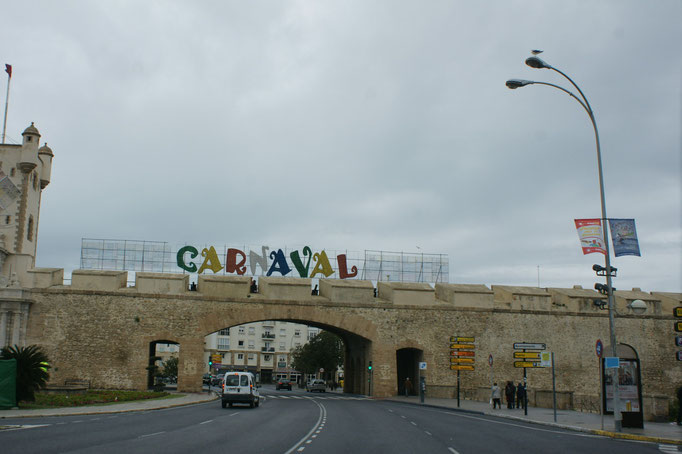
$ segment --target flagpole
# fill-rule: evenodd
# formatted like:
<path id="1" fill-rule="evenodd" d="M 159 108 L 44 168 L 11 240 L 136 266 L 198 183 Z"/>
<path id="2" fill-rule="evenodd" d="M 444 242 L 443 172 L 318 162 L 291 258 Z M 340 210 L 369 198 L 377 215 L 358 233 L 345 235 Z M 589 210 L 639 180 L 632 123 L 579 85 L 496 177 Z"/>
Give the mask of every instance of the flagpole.
<path id="1" fill-rule="evenodd" d="M 2 144 L 5 144 L 6 132 L 6 127 L 8 108 L 8 102 L 10 85 L 11 77 L 11 66 L 7 65 L 6 66 L 6 71 L 8 74 L 8 78 L 6 96 L 6 100 L 4 114 L 3 130 L 2 137 Z"/>

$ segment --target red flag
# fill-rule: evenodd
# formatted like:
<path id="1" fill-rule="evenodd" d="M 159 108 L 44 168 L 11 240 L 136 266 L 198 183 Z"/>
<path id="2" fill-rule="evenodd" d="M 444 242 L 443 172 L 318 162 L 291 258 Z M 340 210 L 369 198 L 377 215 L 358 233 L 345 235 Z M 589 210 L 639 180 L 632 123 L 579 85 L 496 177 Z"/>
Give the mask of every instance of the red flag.
<path id="1" fill-rule="evenodd" d="M 8 74 L 10 79 L 12 75 L 12 66 L 8 64 L 5 64 L 6 68 L 5 72 L 6 71 Z"/>

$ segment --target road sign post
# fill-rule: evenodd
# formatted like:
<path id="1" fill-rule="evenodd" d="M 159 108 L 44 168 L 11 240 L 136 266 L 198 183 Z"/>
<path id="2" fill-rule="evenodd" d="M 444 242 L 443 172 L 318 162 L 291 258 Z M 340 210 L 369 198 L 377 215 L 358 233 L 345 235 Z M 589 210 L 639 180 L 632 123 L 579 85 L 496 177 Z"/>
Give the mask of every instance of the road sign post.
<path id="1" fill-rule="evenodd" d="M 598 367 L 600 379 L 600 406 L 601 426 L 601 430 L 604 430 L 604 413 L 603 390 L 603 375 L 601 369 L 601 360 L 603 353 L 603 345 L 602 340 L 598 339 L 595 345 L 595 351 L 597 356 L 598 362 Z"/>
<path id="2" fill-rule="evenodd" d="M 536 351 L 534 352 L 528 352 L 525 350 L 539 350 L 541 351 L 546 349 L 546 343 L 541 343 L 518 342 L 513 344 L 514 350 L 523 350 L 523 352 L 514 352 L 515 358 L 518 353 L 519 357 L 525 359 L 539 359 L 540 352 Z M 523 368 L 524 394 L 524 415 L 528 416 L 528 389 L 527 368 L 532 368 L 539 367 L 539 361 L 514 361 L 514 367 L 519 368 Z"/>
<path id="3" fill-rule="evenodd" d="M 451 336 L 449 339 L 451 352 L 450 365 L 450 370 L 457 370 L 457 407 L 460 408 L 460 370 L 471 371 L 475 370 L 475 337 L 465 336 Z"/>

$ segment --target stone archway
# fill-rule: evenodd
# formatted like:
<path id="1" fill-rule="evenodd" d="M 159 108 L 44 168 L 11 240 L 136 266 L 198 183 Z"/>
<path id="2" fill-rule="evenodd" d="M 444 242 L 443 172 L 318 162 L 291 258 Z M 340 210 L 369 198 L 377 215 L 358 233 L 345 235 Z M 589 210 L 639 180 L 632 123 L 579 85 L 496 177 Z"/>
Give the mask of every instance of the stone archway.
<path id="1" fill-rule="evenodd" d="M 406 392 L 410 395 L 417 395 L 419 370 L 418 366 L 419 362 L 423 360 L 423 350 L 415 348 L 404 348 L 396 350 L 396 364 L 397 386 L 398 393 L 405 396 Z M 408 385 L 406 391 L 406 384 L 408 377 L 412 385 Z"/>

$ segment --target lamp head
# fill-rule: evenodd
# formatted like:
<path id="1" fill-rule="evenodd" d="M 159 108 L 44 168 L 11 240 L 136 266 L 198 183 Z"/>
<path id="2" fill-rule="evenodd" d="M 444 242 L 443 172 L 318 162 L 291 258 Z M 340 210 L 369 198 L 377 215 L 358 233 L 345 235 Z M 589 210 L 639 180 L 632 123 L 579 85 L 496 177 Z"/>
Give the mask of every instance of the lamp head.
<path id="1" fill-rule="evenodd" d="M 628 306 L 635 314 L 640 315 L 647 311 L 647 305 L 643 300 L 637 299 L 638 300 L 633 300 Z"/>
<path id="2" fill-rule="evenodd" d="M 511 89 L 515 89 L 521 87 L 535 83 L 533 81 L 518 79 L 511 79 L 506 82 L 506 86 Z"/>
<path id="3" fill-rule="evenodd" d="M 525 63 L 529 66 L 533 68 L 539 69 L 546 68 L 551 68 L 551 66 L 547 64 L 541 59 L 536 56 L 534 56 L 526 59 Z"/>

